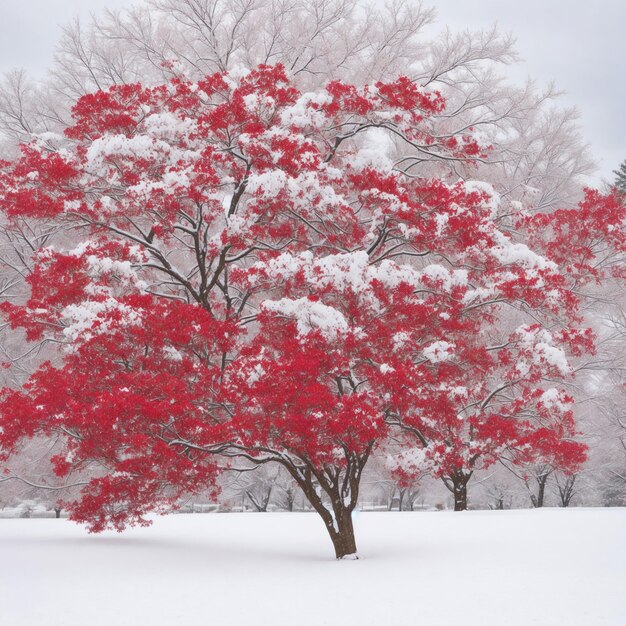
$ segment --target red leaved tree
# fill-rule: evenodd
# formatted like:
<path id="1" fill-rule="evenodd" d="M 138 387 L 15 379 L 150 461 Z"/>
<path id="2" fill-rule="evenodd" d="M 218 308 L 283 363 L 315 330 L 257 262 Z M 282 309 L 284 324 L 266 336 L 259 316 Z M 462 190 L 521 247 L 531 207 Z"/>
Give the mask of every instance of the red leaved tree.
<path id="1" fill-rule="evenodd" d="M 0 443 L 8 455 L 23 437 L 54 434 L 65 438 L 66 450 L 53 459 L 55 472 L 62 476 L 76 469 L 94 476 L 75 501 L 65 503 L 72 517 L 96 531 L 145 522 L 145 513 L 170 507 L 183 494 L 209 489 L 228 464 L 277 462 L 290 474 L 323 520 L 339 558 L 357 553 L 351 515 L 357 503 L 361 476 L 370 454 L 394 432 L 409 450 L 419 448 L 437 475 L 451 477 L 511 449 L 521 460 L 548 454 L 573 467 L 582 459 L 566 397 L 555 385 L 571 372 L 566 356 L 590 349 L 590 335 L 575 328 L 576 297 L 556 263 L 529 250 L 512 224 L 524 211 L 518 203 L 504 206 L 489 185 L 457 180 L 454 165 L 484 162 L 488 151 L 467 133 L 447 135 L 444 98 L 403 78 L 360 88 L 336 81 L 313 93 L 299 93 L 281 66 L 262 66 L 248 72 L 214 74 L 196 83 L 178 79 L 161 86 L 124 85 L 82 97 L 73 109 L 73 123 L 62 137 L 40 136 L 0 171 L 0 203 L 8 218 L 50 219 L 68 229 L 68 249 L 46 248 L 37 253 L 26 304 L 3 304 L 4 314 L 32 340 L 59 343 L 59 359 L 43 364 L 21 390 L 2 390 Z M 419 178 L 419 161 L 440 162 L 440 178 Z"/>

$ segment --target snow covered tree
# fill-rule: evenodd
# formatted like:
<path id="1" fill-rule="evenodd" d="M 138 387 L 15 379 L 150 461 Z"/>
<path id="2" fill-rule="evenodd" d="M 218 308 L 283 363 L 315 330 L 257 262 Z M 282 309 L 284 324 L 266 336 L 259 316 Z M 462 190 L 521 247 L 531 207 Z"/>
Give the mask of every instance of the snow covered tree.
<path id="1" fill-rule="evenodd" d="M 459 506 L 473 468 L 495 462 L 506 449 L 519 462 L 548 457 L 564 469 L 574 470 L 584 458 L 584 446 L 576 442 L 569 398 L 557 383 L 573 373 L 566 357 L 592 348 L 590 332 L 577 327 L 575 293 L 559 265 L 528 248 L 534 225 L 519 202 L 501 202 L 491 185 L 458 179 L 455 168 L 483 162 L 489 150 L 468 131 L 447 133 L 444 97 L 404 77 L 359 87 L 335 80 L 312 92 L 300 93 L 282 66 L 262 65 L 250 71 L 219 72 L 194 81 L 179 77 L 163 85 L 125 84 L 81 97 L 73 108 L 73 121 L 62 136 L 41 134 L 0 170 L 0 203 L 8 219 L 50 220 L 70 228 L 76 240 L 70 249 L 44 248 L 37 252 L 26 304 L 6 302 L 1 307 L 13 327 L 24 329 L 29 340 L 57 342 L 61 360 L 44 363 L 20 390 L 2 390 L 0 443 L 7 455 L 25 437 L 59 435 L 67 447 L 51 460 L 58 476 L 90 468 L 94 475 L 76 500 L 64 503 L 72 517 L 96 531 L 146 523 L 145 513 L 166 510 L 182 495 L 211 489 L 224 465 L 277 463 L 288 473 L 323 520 L 339 559 L 357 553 L 352 519 L 366 462 L 391 431 L 404 442 L 409 466 L 416 458 L 452 484 Z M 522 324 L 500 328 L 509 311 L 523 315 Z M 418 162 L 428 161 L 428 176 L 419 176 Z M 411 162 L 408 173 L 397 165 Z"/>
<path id="2" fill-rule="evenodd" d="M 580 193 L 580 176 L 589 173 L 593 165 L 586 145 L 581 140 L 574 110 L 551 107 L 558 93 L 553 86 L 541 89 L 531 81 L 521 87 L 512 86 L 501 74 L 501 68 L 517 60 L 512 37 L 493 28 L 482 31 L 434 31 L 434 11 L 418 0 L 395 0 L 374 5 L 356 0 L 291 0 L 279 3 L 252 0 L 241 3 L 224 0 L 151 0 L 127 10 L 106 11 L 84 23 L 74 22 L 65 26 L 51 69 L 45 80 L 35 81 L 19 70 L 8 73 L 0 86 L 0 128 L 10 154 L 19 139 L 29 141 L 34 133 L 61 132 L 71 123 L 70 109 L 77 98 L 92 91 L 141 81 L 144 86 L 154 86 L 181 75 L 194 82 L 213 72 L 278 62 L 289 68 L 292 81 L 303 91 L 320 89 L 330 79 L 370 82 L 402 72 L 426 89 L 441 91 L 449 106 L 434 114 L 441 138 L 463 134 L 468 128 L 493 148 L 484 162 L 446 161 L 456 178 L 479 178 L 493 182 L 504 199 L 521 201 L 526 209 L 544 211 L 575 204 Z M 423 152 L 396 163 L 410 175 L 439 176 L 440 162 Z M 23 363 L 25 373 L 33 364 Z"/>

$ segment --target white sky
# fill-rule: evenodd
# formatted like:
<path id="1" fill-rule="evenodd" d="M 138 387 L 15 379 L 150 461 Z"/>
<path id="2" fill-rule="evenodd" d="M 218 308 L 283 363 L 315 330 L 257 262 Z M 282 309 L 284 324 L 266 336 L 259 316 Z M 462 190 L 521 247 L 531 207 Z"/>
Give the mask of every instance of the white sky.
<path id="1" fill-rule="evenodd" d="M 567 92 L 563 102 L 577 105 L 580 111 L 586 140 L 592 144 L 594 153 L 599 162 L 599 175 L 612 179 L 611 171 L 626 158 L 626 0 L 458 0 L 425 0 L 437 8 L 441 25 L 448 24 L 454 29 L 483 28 L 497 22 L 502 30 L 513 32 L 517 39 L 517 47 L 525 62 L 509 70 L 515 79 L 534 77 L 542 84 L 554 79 L 559 88 Z M 0 0 L 0 71 L 23 66 L 40 75 L 50 63 L 61 25 L 77 15 L 86 18 L 105 7 L 122 7 L 131 4 L 131 0 Z"/>

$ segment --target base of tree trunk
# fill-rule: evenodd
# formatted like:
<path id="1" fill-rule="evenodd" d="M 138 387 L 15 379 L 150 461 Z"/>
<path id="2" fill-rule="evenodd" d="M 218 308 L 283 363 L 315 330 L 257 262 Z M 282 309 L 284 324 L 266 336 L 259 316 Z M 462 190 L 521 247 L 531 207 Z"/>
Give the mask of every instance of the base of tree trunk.
<path id="1" fill-rule="evenodd" d="M 351 515 L 351 511 L 344 510 L 336 517 L 338 518 L 332 526 L 327 525 L 327 529 L 331 538 L 335 552 L 335 556 L 337 560 L 353 560 L 358 558 L 356 543 L 352 519 Z"/>

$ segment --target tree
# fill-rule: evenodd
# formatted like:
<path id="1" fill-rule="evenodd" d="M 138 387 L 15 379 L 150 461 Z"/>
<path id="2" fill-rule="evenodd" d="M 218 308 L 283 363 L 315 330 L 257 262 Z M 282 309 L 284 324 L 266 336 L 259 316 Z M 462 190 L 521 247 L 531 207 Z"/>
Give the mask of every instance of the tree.
<path id="1" fill-rule="evenodd" d="M 25 329 L 27 339 L 58 342 L 60 363 L 45 362 L 20 390 L 2 390 L 0 442 L 7 454 L 25 437 L 54 434 L 64 438 L 66 449 L 52 459 L 58 476 L 89 467 L 95 473 L 77 500 L 65 503 L 73 519 L 87 523 L 92 531 L 146 523 L 146 512 L 167 510 L 180 496 L 213 487 L 225 463 L 278 464 L 290 475 L 323 521 L 339 559 L 357 553 L 351 514 L 357 504 L 362 473 L 374 449 L 393 431 L 405 447 L 419 447 L 436 474 L 447 478 L 496 461 L 506 448 L 522 460 L 546 455 L 573 469 L 584 458 L 584 446 L 576 442 L 568 396 L 554 384 L 571 373 L 566 356 L 591 348 L 590 333 L 576 327 L 576 297 L 556 264 L 531 251 L 506 219 L 524 219 L 523 207 L 511 202 L 502 219 L 492 187 L 455 178 L 455 166 L 483 162 L 488 151 L 467 132 L 441 135 L 445 99 L 404 77 L 361 88 L 335 80 L 315 92 L 300 93 L 281 66 L 261 66 L 251 71 L 219 72 L 196 82 L 179 77 L 161 86 L 122 85 L 79 98 L 64 137 L 40 137 L 22 146 L 20 158 L 1 164 L 0 201 L 9 219 L 45 220 L 69 226 L 77 239 L 70 250 L 43 248 L 27 280 L 31 291 L 26 304 L 5 302 L 1 307 L 13 327 Z M 492 345 L 503 310 L 525 311 L 536 321 L 514 328 L 507 341 Z M 440 177 L 419 177 L 396 167 L 406 160 L 439 164 Z"/>
<path id="2" fill-rule="evenodd" d="M 521 219 L 515 227 L 519 230 L 526 230 L 529 242 L 560 270 L 570 292 L 578 293 L 584 306 L 576 315 L 581 320 L 587 306 L 597 303 L 597 298 L 589 294 L 589 286 L 622 280 L 626 242 L 623 226 L 626 211 L 615 194 L 604 196 L 593 190 L 587 190 L 578 207 L 540 213 Z M 501 317 L 497 326 L 502 331 L 498 337 L 491 336 L 490 352 L 503 352 L 504 360 L 490 365 L 491 387 L 471 387 L 478 395 L 477 402 L 482 408 L 494 401 L 505 405 L 542 392 L 535 385 L 540 379 L 549 380 L 554 376 L 554 365 L 563 377 L 589 367 L 593 351 L 590 328 L 584 335 L 573 336 L 576 344 L 571 346 L 571 355 L 577 357 L 568 365 L 559 353 L 547 329 L 559 327 L 564 319 L 549 312 L 543 326 L 532 323 L 518 326 L 512 333 L 506 334 L 512 323 L 523 322 L 528 311 L 518 309 Z M 573 447 L 564 448 L 555 455 L 556 447 L 551 443 L 543 453 L 526 455 L 519 450 L 525 445 L 513 444 L 514 437 L 522 435 L 509 430 L 510 444 L 507 450 L 496 450 L 495 440 L 487 436 L 487 447 L 479 448 L 482 436 L 479 429 L 465 429 L 459 424 L 445 435 L 454 444 L 447 447 L 460 455 L 448 474 L 443 475 L 444 482 L 455 498 L 455 510 L 463 510 L 467 505 L 467 485 L 474 471 L 490 466 L 494 458 L 503 458 L 517 466 L 527 464 L 538 485 L 538 494 L 533 496 L 533 506 L 542 506 L 546 482 L 554 470 L 562 470 L 566 473 L 582 461 Z M 575 431 L 573 409 L 574 397 L 551 391 L 545 393 L 534 409 L 526 400 L 523 412 L 532 419 L 558 411 L 566 412 L 571 428 Z M 462 397 L 456 408 L 459 416 L 464 416 L 467 410 Z M 537 350 L 545 353 L 545 362 L 537 358 Z M 528 322 L 538 321 L 536 308 Z M 529 447 L 537 453 L 540 446 L 533 444 Z M 525 333 L 529 331 L 536 334 L 533 340 Z M 469 387 L 465 381 L 461 389 Z M 467 453 L 473 446 L 474 454 Z"/>
<path id="3" fill-rule="evenodd" d="M 413 511 L 415 502 L 420 494 L 422 480 L 429 474 L 429 469 L 423 458 L 423 451 L 407 446 L 405 440 L 403 445 L 399 445 L 395 437 L 382 448 L 379 454 L 383 461 L 382 468 L 378 471 L 385 479 L 380 484 L 387 493 L 388 510 L 392 510 L 395 498 L 397 493 L 398 511 L 402 511 L 405 504 L 405 510 Z M 373 464 L 375 470 L 377 464 Z"/>
<path id="4" fill-rule="evenodd" d="M 616 176 L 614 184 L 615 188 L 622 194 L 626 194 L 626 160 L 621 163 L 618 169 L 614 171 L 615 176 Z"/>
<path id="5" fill-rule="evenodd" d="M 570 505 L 576 493 L 576 481 L 579 475 L 575 474 L 567 474 L 561 477 L 557 474 L 555 478 L 555 483 L 556 481 L 559 496 L 560 504 L 564 508 Z"/>
<path id="6" fill-rule="evenodd" d="M 317 0 L 268 3 L 263 0 L 232 2 L 224 0 L 154 0 L 125 11 L 107 11 L 85 24 L 75 21 L 65 27 L 51 70 L 45 81 L 33 82 L 21 70 L 8 73 L 0 90 L 0 124 L 10 152 L 18 139 L 30 140 L 34 132 L 47 139 L 50 131 L 62 132 L 71 122 L 70 109 L 77 98 L 92 91 L 141 81 L 147 87 L 181 76 L 196 82 L 208 73 L 279 62 L 287 67 L 296 86 L 305 91 L 319 89 L 331 78 L 374 82 L 381 77 L 406 72 L 414 82 L 432 91 L 439 90 L 449 104 L 445 110 L 432 112 L 442 138 L 453 138 L 469 130 L 491 149 L 484 161 L 447 160 L 447 168 L 457 177 L 489 179 L 507 201 L 520 201 L 527 210 L 551 211 L 557 207 L 574 205 L 580 193 L 580 177 L 593 168 L 588 148 L 581 140 L 576 111 L 551 107 L 558 93 L 552 85 L 540 90 L 531 80 L 522 87 L 513 87 L 500 75 L 501 67 L 516 61 L 512 37 L 493 28 L 482 31 L 454 33 L 447 29 L 433 35 L 426 29 L 434 22 L 434 12 L 419 1 L 403 0 L 373 5 L 353 0 Z M 397 167 L 423 177 L 440 176 L 441 161 L 422 151 L 416 154 L 403 153 Z M 456 480 L 460 488 L 464 477 Z"/>

